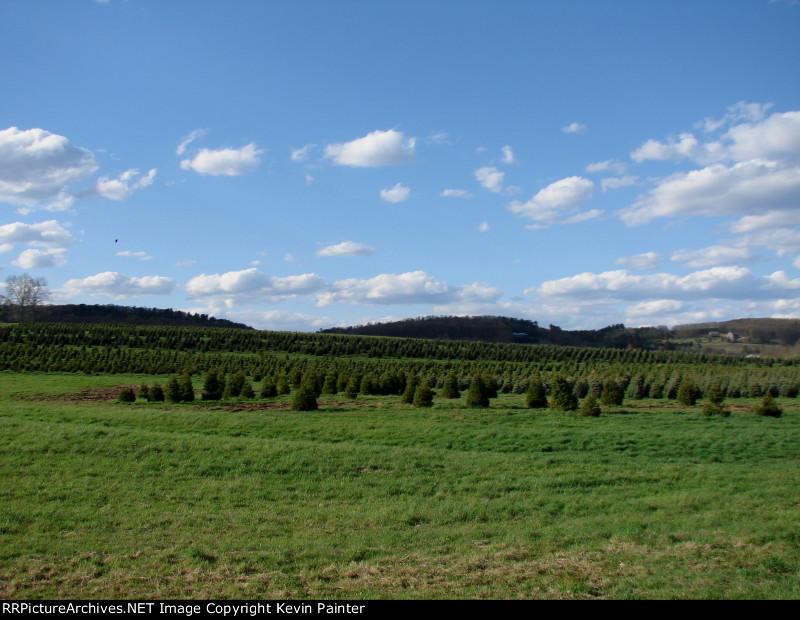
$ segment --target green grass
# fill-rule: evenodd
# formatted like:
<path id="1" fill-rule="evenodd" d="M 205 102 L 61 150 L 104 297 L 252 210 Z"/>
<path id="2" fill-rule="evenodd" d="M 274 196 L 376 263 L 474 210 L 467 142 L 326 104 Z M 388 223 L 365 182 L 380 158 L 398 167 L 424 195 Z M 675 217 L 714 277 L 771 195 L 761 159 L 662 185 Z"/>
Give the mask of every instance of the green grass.
<path id="1" fill-rule="evenodd" d="M 671 401 L 641 401 L 588 420 L 571 413 L 535 412 L 522 408 L 522 396 L 501 396 L 489 410 L 469 410 L 459 401 L 436 401 L 433 410 L 414 410 L 389 397 L 367 397 L 349 405 L 342 396 L 321 398 L 319 412 L 297 413 L 286 410 L 236 411 L 218 403 L 172 405 L 71 400 L 66 397 L 88 388 L 153 383 L 154 377 L 0 373 L 0 597 L 7 598 L 255 598 L 800 598 L 800 408 L 797 401 L 779 399 L 785 416 L 770 420 L 736 409 L 730 418 L 703 418 L 699 407 L 681 410 Z M 727 401 L 740 407 L 757 401 Z"/>

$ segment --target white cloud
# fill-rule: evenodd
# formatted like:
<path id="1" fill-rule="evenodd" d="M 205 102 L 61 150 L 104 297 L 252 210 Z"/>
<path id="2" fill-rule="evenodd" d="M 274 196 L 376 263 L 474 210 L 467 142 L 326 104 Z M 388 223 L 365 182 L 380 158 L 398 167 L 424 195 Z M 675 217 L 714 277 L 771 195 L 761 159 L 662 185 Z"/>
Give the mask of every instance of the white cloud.
<path id="1" fill-rule="evenodd" d="M 586 131 L 587 125 L 576 122 L 573 122 L 568 125 L 561 128 L 562 132 L 569 134 L 580 134 Z"/>
<path id="2" fill-rule="evenodd" d="M 67 138 L 41 129 L 19 130 L 16 126 L 0 131 L 0 201 L 30 208 L 43 208 L 51 210 L 66 210 L 73 201 L 65 186 L 90 176 L 97 170 L 98 166 L 94 156 L 89 150 L 73 146 Z"/>
<path id="3" fill-rule="evenodd" d="M 129 251 L 118 251 L 115 255 L 123 257 L 137 258 L 141 260 L 151 260 L 152 256 L 149 255 L 142 251 L 133 252 Z"/>
<path id="4" fill-rule="evenodd" d="M 494 167 L 484 167 L 477 169 L 474 173 L 475 177 L 482 186 L 493 193 L 497 193 L 501 191 L 505 173 L 500 171 Z"/>
<path id="5" fill-rule="evenodd" d="M 634 269 L 643 270 L 652 270 L 657 268 L 660 264 L 663 258 L 661 254 L 654 252 L 647 252 L 619 258 L 616 260 L 614 264 L 626 265 Z"/>
<path id="6" fill-rule="evenodd" d="M 696 250 L 687 250 L 683 249 L 675 251 L 670 257 L 671 261 L 684 263 L 686 267 L 699 268 L 729 265 L 738 265 L 751 264 L 759 259 L 758 255 L 748 248 L 744 247 L 734 247 L 718 245 Z"/>
<path id="7" fill-rule="evenodd" d="M 134 191 L 151 185 L 155 178 L 157 170 L 154 168 L 149 170 L 147 174 L 137 179 L 136 178 L 139 174 L 139 170 L 135 169 L 131 169 L 124 172 L 114 180 L 107 177 L 102 177 L 96 181 L 91 191 L 87 192 L 80 192 L 79 197 L 90 197 L 97 196 L 119 201 L 127 199 Z"/>
<path id="8" fill-rule="evenodd" d="M 294 255 L 290 253 L 286 253 L 283 258 L 284 262 L 291 263 L 293 263 L 297 261 L 297 259 Z"/>
<path id="9" fill-rule="evenodd" d="M 717 130 L 723 126 L 731 124 L 738 121 L 745 121 L 754 122 L 759 121 L 764 118 L 768 109 L 772 107 L 771 103 L 766 104 L 739 102 L 728 108 L 728 112 L 720 119 L 705 118 L 699 125 L 707 132 L 712 132 Z"/>
<path id="10" fill-rule="evenodd" d="M 197 263 L 197 261 L 193 259 L 181 259 L 175 263 L 175 266 L 180 268 L 185 267 L 191 266 Z"/>
<path id="11" fill-rule="evenodd" d="M 325 157 L 332 159 L 336 164 L 357 167 L 371 167 L 406 163 L 414 160 L 415 138 L 405 138 L 402 132 L 394 130 L 381 131 L 377 130 L 361 138 L 348 142 L 327 145 L 325 149 Z"/>
<path id="12" fill-rule="evenodd" d="M 324 287 L 324 280 L 318 275 L 311 273 L 293 276 L 277 277 L 260 272 L 254 267 L 245 270 L 228 272 L 221 274 L 202 274 L 191 279 L 186 285 L 187 294 L 194 299 L 203 300 L 207 303 L 222 303 L 230 309 L 236 303 L 253 303 L 262 302 L 271 303 L 315 292 Z"/>
<path id="13" fill-rule="evenodd" d="M 792 264 L 793 264 L 793 267 L 799 270 L 800 270 L 800 256 L 798 256 Z"/>
<path id="14" fill-rule="evenodd" d="M 184 154 L 189 144 L 202 137 L 207 133 L 208 129 L 197 129 L 187 134 L 189 135 L 184 136 L 176 149 L 176 155 L 180 156 Z"/>
<path id="15" fill-rule="evenodd" d="M 746 267 L 726 266 L 697 271 L 684 276 L 665 273 L 649 275 L 635 275 L 626 270 L 620 270 L 597 273 L 586 272 L 573 276 L 545 282 L 539 286 L 526 290 L 526 294 L 535 293 L 544 298 L 562 298 L 580 300 L 634 301 L 652 299 L 699 300 L 725 299 L 738 300 L 778 298 L 797 289 L 800 285 L 800 279 L 789 280 L 782 271 L 769 276 L 756 278 Z"/>
<path id="16" fill-rule="evenodd" d="M 13 245 L 2 243 L 0 243 L 0 253 L 6 253 L 11 251 L 14 249 Z"/>
<path id="17" fill-rule="evenodd" d="M 761 246 L 773 250 L 780 256 L 800 250 L 800 231 L 794 229 L 785 228 L 765 230 L 745 235 L 735 239 L 729 243 L 742 247 Z"/>
<path id="18" fill-rule="evenodd" d="M 444 189 L 439 195 L 445 197 L 462 198 L 471 198 L 474 196 L 469 191 L 461 189 Z"/>
<path id="19" fill-rule="evenodd" d="M 512 164 L 516 162 L 514 153 L 512 148 L 508 145 L 502 147 L 503 156 L 501 161 L 506 164 Z"/>
<path id="20" fill-rule="evenodd" d="M 64 265 L 66 262 L 64 255 L 66 250 L 54 248 L 44 250 L 34 249 L 27 249 L 22 252 L 16 260 L 12 261 L 12 264 L 23 269 L 31 269 L 51 267 L 58 267 Z"/>
<path id="21" fill-rule="evenodd" d="M 398 183 L 390 189 L 382 189 L 380 192 L 381 199 L 388 202 L 397 203 L 406 201 L 409 197 L 411 192 L 410 188 L 402 185 L 402 183 Z"/>
<path id="22" fill-rule="evenodd" d="M 231 148 L 216 150 L 202 149 L 193 159 L 185 159 L 180 162 L 180 167 L 185 170 L 193 170 L 201 174 L 216 176 L 220 175 L 235 176 L 245 174 L 252 171 L 260 161 L 258 155 L 264 152 L 256 148 L 254 142 L 238 149 Z"/>
<path id="23" fill-rule="evenodd" d="M 327 317 L 276 310 L 263 311 L 249 310 L 232 312 L 224 312 L 225 318 L 245 323 L 261 330 L 309 332 L 330 327 L 334 324 L 333 320 Z"/>
<path id="24" fill-rule="evenodd" d="M 316 254 L 320 257 L 332 257 L 355 256 L 372 256 L 375 252 L 374 248 L 366 245 L 350 241 L 345 241 L 335 245 L 327 246 L 319 250 Z"/>
<path id="25" fill-rule="evenodd" d="M 561 220 L 566 215 L 573 214 L 582 202 L 590 198 L 593 192 L 594 185 L 590 180 L 577 176 L 562 179 L 551 184 L 542 189 L 527 202 L 514 201 L 508 206 L 509 210 L 517 214 L 547 225 L 558 223 L 570 223 L 569 219 Z M 599 215 L 600 211 L 595 210 L 582 214 L 573 215 L 572 222 L 581 221 Z"/>
<path id="26" fill-rule="evenodd" d="M 631 306 L 626 309 L 626 313 L 628 317 L 640 317 L 666 313 L 673 313 L 680 310 L 685 306 L 682 302 L 670 299 L 662 299 L 638 303 Z"/>
<path id="27" fill-rule="evenodd" d="M 691 216 L 717 216 L 741 214 L 750 215 L 778 210 L 795 210 L 800 202 L 800 166 L 782 166 L 766 160 L 753 160 L 732 165 L 714 164 L 704 168 L 675 174 L 659 181 L 653 189 L 639 197 L 633 205 L 617 212 L 627 224 L 632 226 L 646 223 L 658 217 Z"/>
<path id="28" fill-rule="evenodd" d="M 627 165 L 614 159 L 588 164 L 585 169 L 587 173 L 613 172 L 619 175 L 623 175 L 627 170 Z"/>
<path id="29" fill-rule="evenodd" d="M 741 218 L 729 226 L 730 231 L 734 233 L 744 233 L 767 229 L 790 227 L 800 225 L 800 209 L 782 211 L 778 210 L 770 210 L 762 214 L 756 215 L 748 215 Z"/>
<path id="30" fill-rule="evenodd" d="M 689 133 L 682 133 L 677 140 L 672 138 L 666 143 L 651 139 L 647 141 L 641 146 L 631 153 L 631 158 L 638 163 L 650 160 L 663 161 L 699 157 L 705 149 L 693 134 Z M 718 150 L 721 150 L 721 146 L 717 146 Z"/>
<path id="31" fill-rule="evenodd" d="M 75 239 L 70 232 L 54 219 L 34 224 L 27 224 L 20 222 L 0 225 L 0 242 L 8 244 L 15 244 L 24 243 L 34 247 L 57 248 L 65 248 L 74 243 Z"/>
<path id="32" fill-rule="evenodd" d="M 297 149 L 291 149 L 291 161 L 297 163 L 301 163 L 305 161 L 309 158 L 311 150 L 317 146 L 314 144 L 309 144 Z"/>
<path id="33" fill-rule="evenodd" d="M 478 230 L 480 232 L 486 232 L 490 230 L 490 225 L 485 221 L 484 221 L 479 225 Z"/>
<path id="34" fill-rule="evenodd" d="M 334 282 L 328 290 L 317 295 L 317 305 L 323 307 L 335 303 L 378 305 L 407 304 L 442 304 L 483 302 L 496 299 L 500 293 L 493 287 L 484 283 L 473 283 L 465 286 L 453 287 L 423 271 L 416 271 L 399 274 L 381 274 L 369 279 L 348 279 Z"/>
<path id="35" fill-rule="evenodd" d="M 607 191 L 610 189 L 617 189 L 621 187 L 631 186 L 637 184 L 639 177 L 628 175 L 630 176 L 606 178 L 601 180 L 602 191 Z"/>
<path id="36" fill-rule="evenodd" d="M 71 279 L 64 284 L 62 291 L 69 297 L 81 294 L 87 294 L 93 296 L 105 296 L 114 299 L 124 299 L 147 295 L 168 295 L 175 289 L 176 283 L 172 278 L 160 276 L 154 276 L 132 277 L 123 275 L 116 272 L 107 271 L 81 279 Z"/>

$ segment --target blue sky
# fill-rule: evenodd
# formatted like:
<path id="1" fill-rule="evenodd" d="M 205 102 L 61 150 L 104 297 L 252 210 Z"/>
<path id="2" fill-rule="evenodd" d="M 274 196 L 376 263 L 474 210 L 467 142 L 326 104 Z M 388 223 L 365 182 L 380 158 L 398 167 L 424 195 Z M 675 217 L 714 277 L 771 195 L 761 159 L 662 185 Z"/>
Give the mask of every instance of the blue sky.
<path id="1" fill-rule="evenodd" d="M 800 5 L 792 0 L 558 1 L 321 1 L 5 0 L 0 6 L 5 31 L 0 43 L 0 279 L 26 272 L 47 279 L 55 302 L 172 307 L 242 321 L 259 328 L 314 331 L 318 328 L 434 314 L 492 314 L 527 318 L 568 328 L 673 324 L 753 316 L 800 317 Z"/>

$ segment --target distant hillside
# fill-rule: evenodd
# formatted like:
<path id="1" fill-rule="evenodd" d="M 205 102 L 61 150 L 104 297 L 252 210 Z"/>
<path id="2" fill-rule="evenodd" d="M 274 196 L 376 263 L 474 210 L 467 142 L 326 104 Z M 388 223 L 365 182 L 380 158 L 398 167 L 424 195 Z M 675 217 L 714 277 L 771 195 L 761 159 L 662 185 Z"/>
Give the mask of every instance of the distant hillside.
<path id="1" fill-rule="evenodd" d="M 35 321 L 41 322 L 104 324 L 145 325 L 220 327 L 243 329 L 252 329 L 250 326 L 225 319 L 219 319 L 203 314 L 194 314 L 171 309 L 148 308 L 113 305 L 100 305 L 69 304 L 65 305 L 46 305 L 36 308 Z M 2 319 L 4 321 L 17 321 L 13 305 Z"/>
<path id="2" fill-rule="evenodd" d="M 800 319 L 752 318 L 744 318 L 721 322 L 715 322 L 681 325 L 674 327 L 672 331 L 678 339 L 706 337 L 713 332 L 717 332 L 721 335 L 734 334 L 737 341 L 747 340 L 753 343 L 768 344 L 778 344 L 786 346 L 791 346 L 800 342 Z"/>
<path id="3" fill-rule="evenodd" d="M 621 348 L 669 348 L 670 332 L 665 328 L 626 328 L 623 324 L 609 326 L 598 330 L 564 330 L 552 324 L 547 328 L 540 327 L 536 321 L 497 316 L 475 316 L 469 317 L 447 316 L 428 316 L 392 322 L 319 330 L 323 333 L 328 333 L 398 337 L 512 343 L 522 343 Z"/>

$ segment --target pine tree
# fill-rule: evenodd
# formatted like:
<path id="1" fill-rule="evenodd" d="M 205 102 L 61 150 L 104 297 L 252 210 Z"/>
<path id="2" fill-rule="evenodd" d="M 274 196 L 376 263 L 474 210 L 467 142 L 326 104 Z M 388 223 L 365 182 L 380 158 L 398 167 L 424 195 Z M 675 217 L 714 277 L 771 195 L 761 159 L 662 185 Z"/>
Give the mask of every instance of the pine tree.
<path id="1" fill-rule="evenodd" d="M 487 388 L 481 375 L 475 375 L 470 384 L 466 399 L 466 404 L 468 407 L 479 408 L 485 408 L 490 406 Z"/>
<path id="2" fill-rule="evenodd" d="M 413 404 L 414 396 L 417 388 L 420 383 L 420 380 L 418 375 L 415 374 L 408 377 L 406 381 L 406 386 L 402 396 L 402 401 L 408 404 Z"/>
<path id="3" fill-rule="evenodd" d="M 443 397 L 449 399 L 455 399 L 460 398 L 461 395 L 459 389 L 458 380 L 454 372 L 449 372 L 442 387 L 440 394 Z"/>
<path id="4" fill-rule="evenodd" d="M 206 374 L 204 380 L 204 390 L 202 396 L 202 400 L 220 400 L 222 397 L 223 387 L 221 384 L 218 371 L 215 369 L 210 369 Z"/>
<path id="5" fill-rule="evenodd" d="M 781 417 L 783 412 L 781 407 L 775 402 L 774 397 L 770 394 L 764 394 L 761 405 L 754 407 L 753 411 L 758 415 L 772 417 Z"/>
<path id="6" fill-rule="evenodd" d="M 182 392 L 181 387 L 176 377 L 173 374 L 168 380 L 166 385 L 165 396 L 167 402 L 174 403 L 178 403 L 182 401 Z"/>
<path id="7" fill-rule="evenodd" d="M 526 393 L 526 404 L 528 408 L 547 408 L 548 404 L 545 387 L 540 377 L 537 375 L 532 378 L 529 382 L 528 389 Z"/>
<path id="8" fill-rule="evenodd" d="M 148 385 L 147 384 L 143 384 L 140 388 L 138 392 L 138 398 L 143 399 L 148 401 L 150 400 L 149 393 L 150 389 Z"/>
<path id="9" fill-rule="evenodd" d="M 598 404 L 597 399 L 591 392 L 583 401 L 580 405 L 579 412 L 581 416 L 588 417 L 598 417 L 601 413 L 601 409 Z"/>
<path id="10" fill-rule="evenodd" d="M 164 402 L 165 398 L 164 391 L 162 387 L 156 382 L 152 386 L 149 391 L 150 396 L 150 400 L 154 402 Z"/>
<path id="11" fill-rule="evenodd" d="M 121 402 L 135 402 L 136 398 L 134 391 L 131 388 L 127 387 L 121 390 L 117 399 Z"/>
<path id="12" fill-rule="evenodd" d="M 563 377 L 559 375 L 555 375 L 551 381 L 551 387 L 550 408 L 557 411 L 573 411 L 578 409 L 578 399 L 574 394 L 568 381 Z"/>
<path id="13" fill-rule="evenodd" d="M 433 392 L 429 386 L 428 383 L 423 381 L 416 388 L 412 402 L 413 406 L 423 408 L 433 406 Z"/>
<path id="14" fill-rule="evenodd" d="M 685 406 L 694 406 L 698 398 L 697 390 L 691 378 L 687 376 L 682 380 L 677 392 L 677 399 L 679 403 Z"/>
<path id="15" fill-rule="evenodd" d="M 604 382 L 600 400 L 605 406 L 617 406 L 622 405 L 624 395 L 616 380 L 609 378 Z"/>
<path id="16" fill-rule="evenodd" d="M 246 399 L 251 399 L 255 397 L 255 392 L 251 382 L 245 378 L 245 380 L 241 388 L 239 396 Z"/>
<path id="17" fill-rule="evenodd" d="M 724 396 L 719 384 L 715 382 L 710 385 L 706 395 L 708 402 L 703 405 L 703 414 L 707 417 L 718 415 L 725 417 L 730 416 L 730 410 L 723 405 Z"/>
<path id="18" fill-rule="evenodd" d="M 359 393 L 359 384 L 360 382 L 356 376 L 352 376 L 347 383 L 344 391 L 347 398 L 352 399 L 356 399 Z"/>
<path id="19" fill-rule="evenodd" d="M 188 372 L 184 372 L 181 376 L 179 383 L 182 395 L 182 400 L 185 402 L 191 402 L 195 400 L 195 394 L 191 376 Z"/>
<path id="20" fill-rule="evenodd" d="M 278 395 L 286 395 L 291 393 L 291 388 L 288 381 L 286 375 L 283 373 L 279 373 L 276 383 L 276 390 Z"/>
<path id="21" fill-rule="evenodd" d="M 302 382 L 301 384 L 295 392 L 292 399 L 291 409 L 295 411 L 314 411 L 318 409 L 318 405 L 314 387 Z"/>
<path id="22" fill-rule="evenodd" d="M 278 395 L 277 389 L 271 377 L 266 376 L 263 380 L 260 392 L 260 398 L 272 398 Z"/>

